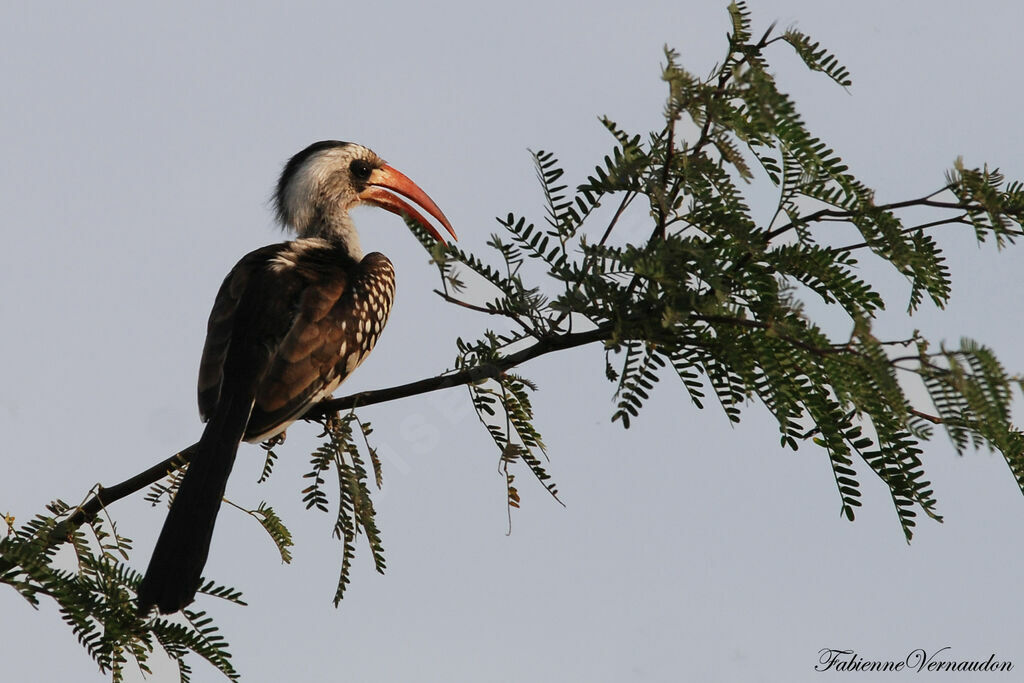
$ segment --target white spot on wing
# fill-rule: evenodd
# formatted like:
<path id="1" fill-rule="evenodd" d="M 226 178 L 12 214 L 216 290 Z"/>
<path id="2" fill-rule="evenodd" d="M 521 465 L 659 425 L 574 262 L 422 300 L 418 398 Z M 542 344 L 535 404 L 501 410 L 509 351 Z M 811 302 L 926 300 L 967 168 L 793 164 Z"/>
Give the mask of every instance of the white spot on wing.
<path id="1" fill-rule="evenodd" d="M 352 353 L 347 357 L 346 362 L 346 374 L 352 373 L 361 362 L 362 360 L 361 354 L 356 353 Z"/>

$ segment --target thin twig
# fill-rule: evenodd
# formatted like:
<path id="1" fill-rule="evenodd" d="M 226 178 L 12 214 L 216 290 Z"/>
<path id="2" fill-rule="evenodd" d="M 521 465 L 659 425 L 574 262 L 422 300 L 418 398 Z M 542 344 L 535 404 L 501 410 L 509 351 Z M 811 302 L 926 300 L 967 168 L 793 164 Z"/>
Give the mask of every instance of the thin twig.
<path id="1" fill-rule="evenodd" d="M 838 210 L 829 208 L 820 210 L 794 220 L 781 227 L 766 233 L 764 239 L 766 243 L 799 225 L 817 221 L 823 218 L 850 218 L 860 214 L 861 210 Z M 881 211 L 887 211 L 914 206 L 922 206 L 934 208 L 955 209 L 962 209 L 967 208 L 960 202 L 945 202 L 933 201 L 929 199 L 949 189 L 948 185 L 943 188 L 917 199 L 901 201 L 873 207 Z"/>
<path id="2" fill-rule="evenodd" d="M 793 345 L 820 356 L 836 354 L 847 354 L 859 356 L 864 355 L 847 345 L 841 345 L 824 348 L 815 346 L 794 337 L 780 332 L 778 328 L 768 323 L 756 320 L 726 316 L 691 313 L 690 318 L 714 324 L 715 323 L 733 325 L 755 329 L 771 330 L 781 339 Z"/>
<path id="3" fill-rule="evenodd" d="M 938 425 L 943 425 L 947 423 L 941 417 L 938 417 L 909 407 L 908 412 L 917 417 Z"/>
<path id="4" fill-rule="evenodd" d="M 608 239 L 613 229 L 616 225 L 627 207 L 638 194 L 635 190 L 627 191 L 604 233 L 596 246 L 603 246 Z M 586 270 L 584 270 L 584 275 L 586 274 Z"/>
<path id="5" fill-rule="evenodd" d="M 635 190 L 631 190 L 626 192 L 624 196 L 597 245 L 599 247 L 603 246 L 609 238 L 612 231 L 629 205 L 638 194 Z M 578 279 L 581 281 L 587 277 L 597 257 L 589 257 L 585 261 L 581 269 L 580 275 Z M 550 330 L 557 330 L 560 324 L 572 313 L 568 310 L 561 313 L 550 325 Z M 577 284 L 574 289 L 577 293 L 581 285 Z"/>
<path id="6" fill-rule="evenodd" d="M 956 223 L 963 224 L 971 224 L 967 219 L 967 214 L 963 214 L 952 218 L 938 220 L 902 229 L 898 232 L 901 235 L 912 233 L 947 224 L 952 224 Z M 871 247 L 871 243 L 865 241 L 857 244 L 834 248 L 832 252 L 847 252 L 857 249 Z"/>
<path id="7" fill-rule="evenodd" d="M 669 121 L 667 133 L 666 151 L 664 163 L 662 169 L 662 174 L 661 186 L 663 190 L 667 189 L 671 164 L 674 152 L 674 139 L 675 135 L 674 131 L 677 114 L 673 114 Z M 658 219 L 658 232 L 661 240 L 665 241 L 666 233 L 666 224 L 671 205 L 674 204 L 674 194 L 671 193 L 667 195 L 663 194 Z"/>
<path id="8" fill-rule="evenodd" d="M 434 289 L 434 293 L 438 295 L 447 302 L 454 304 L 467 309 L 491 315 L 497 315 L 511 319 L 521 326 L 529 335 L 537 339 L 541 338 L 540 333 L 529 326 L 516 315 L 506 311 L 479 306 L 454 297 L 440 290 Z"/>

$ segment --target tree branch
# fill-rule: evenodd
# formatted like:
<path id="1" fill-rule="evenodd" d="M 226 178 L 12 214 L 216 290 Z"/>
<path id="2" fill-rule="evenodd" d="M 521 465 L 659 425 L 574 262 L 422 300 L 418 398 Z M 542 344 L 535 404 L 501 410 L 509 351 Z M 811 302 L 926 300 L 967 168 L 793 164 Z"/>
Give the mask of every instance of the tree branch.
<path id="1" fill-rule="evenodd" d="M 371 405 L 452 387 L 465 385 L 487 379 L 496 379 L 507 370 L 540 356 L 550 353 L 609 339 L 612 333 L 612 325 L 606 324 L 588 331 L 543 337 L 531 346 L 490 363 L 443 375 L 385 389 L 362 392 L 340 398 L 321 401 L 304 415 L 304 420 L 316 420 L 338 411 Z"/>
<path id="2" fill-rule="evenodd" d="M 606 324 L 589 331 L 543 337 L 529 347 L 489 363 L 459 371 L 388 388 L 362 392 L 339 398 L 324 400 L 313 406 L 302 418 L 307 421 L 316 421 L 341 411 L 390 401 L 490 379 L 497 379 L 507 370 L 540 356 L 609 339 L 612 334 L 612 325 Z M 76 509 L 72 515 L 58 524 L 49 538 L 53 544 L 65 541 L 75 528 L 94 519 L 104 507 L 155 483 L 171 472 L 188 463 L 198 444 L 193 444 L 178 453 L 119 483 L 109 487 L 100 486 L 94 495 Z"/>
<path id="3" fill-rule="evenodd" d="M 72 515 L 58 524 L 54 529 L 51 536 L 53 542 L 64 541 L 81 524 L 92 521 L 106 506 L 153 484 L 171 472 L 189 462 L 198 444 L 194 443 L 188 447 L 132 477 L 110 487 L 99 486 L 95 494 L 88 500 L 77 508 Z"/>

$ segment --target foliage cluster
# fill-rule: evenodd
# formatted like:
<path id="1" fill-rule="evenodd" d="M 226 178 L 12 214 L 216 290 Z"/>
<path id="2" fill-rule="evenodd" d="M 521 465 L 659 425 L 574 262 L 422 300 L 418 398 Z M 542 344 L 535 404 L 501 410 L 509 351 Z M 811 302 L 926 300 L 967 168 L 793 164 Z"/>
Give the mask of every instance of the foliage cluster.
<path id="1" fill-rule="evenodd" d="M 979 243 L 991 239 L 1001 248 L 1013 243 L 1024 219 L 1024 184 L 1007 182 L 997 170 L 967 168 L 958 160 L 940 188 L 918 199 L 881 204 L 829 146 L 811 133 L 769 69 L 765 51 L 777 42 L 790 45 L 808 66 L 844 86 L 851 85 L 848 71 L 814 40 L 795 29 L 754 38 L 745 4 L 731 4 L 732 29 L 726 58 L 703 80 L 679 66 L 677 53 L 667 49 L 663 77 L 669 88 L 664 128 L 644 136 L 628 133 L 606 117 L 602 122 L 616 140 L 615 148 L 583 183 L 571 192 L 555 155 L 541 150 L 533 155 L 546 206 L 543 226 L 511 213 L 498 221 L 505 230 L 488 243 L 502 256 L 497 268 L 455 247 L 430 246 L 445 283 L 444 298 L 512 320 L 511 332 L 490 332 L 472 344 L 460 340 L 458 368 L 493 362 L 525 344 L 538 344 L 582 330 L 599 332 L 606 349 L 606 375 L 615 384 L 619 404 L 612 418 L 629 427 L 664 374 L 678 377 L 696 408 L 713 396 L 731 421 L 739 422 L 744 406 L 759 402 L 777 419 L 781 444 L 795 449 L 809 439 L 823 449 L 831 464 L 844 515 L 852 520 L 861 498 L 859 466 L 879 477 L 889 489 L 902 530 L 910 541 L 918 511 L 937 519 L 936 502 L 919 457 L 934 425 L 943 425 L 960 453 L 970 445 L 999 450 L 1023 489 L 1024 441 L 1011 420 L 1011 378 L 989 348 L 965 338 L 957 349 L 937 349 L 915 329 L 898 340 L 878 338 L 872 324 L 887 302 L 860 272 L 857 255 L 866 251 L 890 265 L 909 281 L 908 313 L 914 313 L 926 299 L 941 309 L 950 299 L 951 279 L 933 229 L 950 223 L 971 226 Z M 505 458 L 518 457 L 554 492 L 536 454 L 544 449 L 530 421 L 523 377 L 504 375 L 470 386 L 475 406 Z M 629 204 L 640 197 L 649 210 L 651 233 L 646 240 L 614 246 L 613 231 Z M 769 216 L 754 215 L 745 188 L 772 185 L 778 200 Z M 455 298 L 466 289 L 467 271 L 492 286 L 494 298 L 475 303 Z M 599 237 L 584 228 L 604 201 L 617 201 L 617 210 Z M 926 388 L 933 406 L 915 405 L 907 395 L 915 379 Z M 811 297 L 828 308 L 828 324 L 805 313 Z M 911 209 L 931 209 L 935 219 L 922 223 L 907 222 Z M 539 262 L 547 277 L 543 282 L 528 281 L 528 261 Z M 509 504 L 518 504 L 518 491 L 509 485 Z"/>

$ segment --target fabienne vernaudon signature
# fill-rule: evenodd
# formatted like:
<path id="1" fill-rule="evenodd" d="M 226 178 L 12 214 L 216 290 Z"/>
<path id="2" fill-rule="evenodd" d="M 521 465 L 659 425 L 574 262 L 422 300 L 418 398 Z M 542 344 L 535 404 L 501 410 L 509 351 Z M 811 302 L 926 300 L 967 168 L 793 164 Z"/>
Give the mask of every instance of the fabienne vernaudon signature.
<path id="1" fill-rule="evenodd" d="M 981 659 L 954 657 L 950 645 L 931 652 L 921 648 L 912 649 L 901 659 L 880 660 L 867 658 L 852 649 L 842 649 L 824 648 L 820 650 L 818 664 L 813 668 L 817 671 L 856 672 L 868 671 L 925 673 L 938 672 L 1005 672 L 1012 671 L 1014 666 L 1011 661 L 998 659 L 995 653 L 990 654 L 987 658 Z"/>

